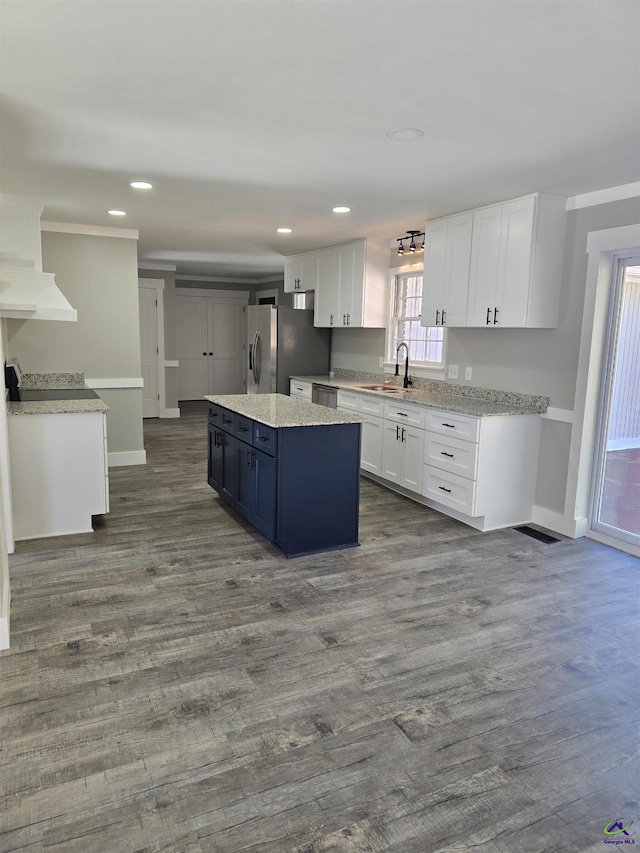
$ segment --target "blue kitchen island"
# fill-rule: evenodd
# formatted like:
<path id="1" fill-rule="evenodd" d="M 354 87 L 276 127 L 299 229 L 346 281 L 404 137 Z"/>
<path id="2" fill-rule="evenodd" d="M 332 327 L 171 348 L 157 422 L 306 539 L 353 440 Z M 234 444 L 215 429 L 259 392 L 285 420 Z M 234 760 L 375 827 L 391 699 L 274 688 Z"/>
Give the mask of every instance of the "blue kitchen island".
<path id="1" fill-rule="evenodd" d="M 288 557 L 358 546 L 358 530 L 361 417 L 280 394 L 208 396 L 208 484 L 229 504 Z"/>

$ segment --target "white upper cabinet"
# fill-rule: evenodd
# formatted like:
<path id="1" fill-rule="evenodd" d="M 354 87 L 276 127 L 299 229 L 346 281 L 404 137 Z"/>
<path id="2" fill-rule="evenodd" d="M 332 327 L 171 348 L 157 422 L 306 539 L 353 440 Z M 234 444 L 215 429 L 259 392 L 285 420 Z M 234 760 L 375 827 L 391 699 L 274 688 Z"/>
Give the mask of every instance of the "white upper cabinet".
<path id="1" fill-rule="evenodd" d="M 325 249 L 318 253 L 318 286 L 315 293 L 314 310 L 314 326 L 319 327 L 330 327 L 338 324 L 336 306 L 339 299 L 339 262 L 337 249 Z"/>
<path id="2" fill-rule="evenodd" d="M 355 327 L 384 328 L 386 324 L 386 300 L 390 250 L 388 240 L 361 240 L 323 251 L 330 253 L 323 266 L 322 261 L 324 253 L 320 253 L 321 263 L 318 288 L 316 292 L 314 324 L 319 327 Z"/>
<path id="3" fill-rule="evenodd" d="M 466 326 L 473 214 L 469 212 L 461 215 L 449 217 L 429 223 L 425 230 L 425 252 L 421 325 L 426 326 Z"/>
<path id="4" fill-rule="evenodd" d="M 422 326 L 516 327 L 553 327 L 557 326 L 563 262 L 566 200 L 562 197 L 537 194 L 489 206 L 428 223 L 425 230 L 425 265 L 424 270 Z"/>
<path id="5" fill-rule="evenodd" d="M 299 292 L 316 289 L 318 282 L 318 252 L 311 252 L 289 257 L 285 259 L 285 265 L 284 288 L 285 292 Z"/>
<path id="6" fill-rule="evenodd" d="M 482 327 L 490 326 L 551 328 L 557 326 L 564 246 L 566 200 L 562 197 L 538 194 L 474 211 L 467 318 L 467 326 Z"/>

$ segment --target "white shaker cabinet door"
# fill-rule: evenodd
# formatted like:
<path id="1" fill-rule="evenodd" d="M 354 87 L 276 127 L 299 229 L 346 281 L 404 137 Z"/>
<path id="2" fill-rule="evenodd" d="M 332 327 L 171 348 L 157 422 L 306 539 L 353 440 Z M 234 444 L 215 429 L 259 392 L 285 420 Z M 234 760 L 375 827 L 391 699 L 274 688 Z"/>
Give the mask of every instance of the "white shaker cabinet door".
<path id="1" fill-rule="evenodd" d="M 314 326 L 323 328 L 332 327 L 343 324 L 338 322 L 339 302 L 339 271 L 337 250 L 331 249 L 318 253 L 318 285 L 315 293 L 314 306 Z"/>
<path id="2" fill-rule="evenodd" d="M 504 204 L 502 210 L 501 240 L 495 302 L 498 314 L 495 320 L 496 325 L 511 327 L 522 327 L 527 325 L 528 305 L 532 263 L 532 241 L 535 206 L 535 197 L 530 197 Z"/>
<path id="3" fill-rule="evenodd" d="M 384 422 L 382 418 L 370 415 L 366 415 L 362 424 L 361 441 L 361 468 L 366 471 L 381 476 L 382 474 L 382 448 L 383 440 Z"/>
<path id="4" fill-rule="evenodd" d="M 501 204 L 474 211 L 469 283 L 467 318 L 467 326 L 487 326 L 494 325 L 494 310 L 496 306 L 496 291 L 500 254 L 502 211 Z"/>
<path id="5" fill-rule="evenodd" d="M 426 226 L 422 303 L 421 326 L 432 327 L 442 325 L 442 312 L 444 308 L 445 278 L 446 268 L 448 219 L 443 219 L 432 222 Z"/>

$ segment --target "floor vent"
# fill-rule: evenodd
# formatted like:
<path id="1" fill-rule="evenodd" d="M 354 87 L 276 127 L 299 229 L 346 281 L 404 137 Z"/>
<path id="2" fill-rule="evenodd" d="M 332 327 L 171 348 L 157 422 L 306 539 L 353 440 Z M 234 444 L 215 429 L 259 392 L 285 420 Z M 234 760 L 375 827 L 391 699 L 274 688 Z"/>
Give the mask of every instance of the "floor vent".
<path id="1" fill-rule="evenodd" d="M 513 528 L 516 530 L 524 534 L 542 542 L 548 544 L 561 541 L 559 539 L 529 526 L 524 525 Z"/>

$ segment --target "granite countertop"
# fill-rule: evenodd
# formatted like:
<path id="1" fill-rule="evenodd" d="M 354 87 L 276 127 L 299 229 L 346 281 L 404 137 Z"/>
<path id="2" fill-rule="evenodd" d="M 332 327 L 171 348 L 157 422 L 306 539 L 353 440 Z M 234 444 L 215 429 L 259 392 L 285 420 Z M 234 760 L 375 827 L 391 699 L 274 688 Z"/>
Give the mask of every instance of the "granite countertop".
<path id="1" fill-rule="evenodd" d="M 542 402 L 547 398 L 542 398 L 505 392 L 494 392 L 489 389 L 472 389 L 478 392 L 478 396 L 473 396 L 469 393 L 461 394 L 450 393 L 450 389 L 457 387 L 446 383 L 441 383 L 448 390 L 422 389 L 418 388 L 405 390 L 400 386 L 393 384 L 394 391 L 365 389 L 364 385 L 381 384 L 374 381 L 355 382 L 351 380 L 323 375 L 291 375 L 291 379 L 297 381 L 315 382 L 337 388 L 405 403 L 411 403 L 434 409 L 443 410 L 476 417 L 513 415 L 534 414 L 546 411 L 548 402 Z"/>
<path id="2" fill-rule="evenodd" d="M 271 427 L 278 428 L 356 423 L 362 423 L 364 418 L 356 414 L 349 414 L 293 397 L 279 394 L 257 394 L 251 395 L 243 394 L 241 395 L 221 395 L 204 397 L 208 401 Z"/>
<path id="3" fill-rule="evenodd" d="M 99 396 L 91 399 L 74 399 L 36 400 L 16 402 L 7 402 L 6 406 L 8 415 L 32 415 L 78 413 L 106 412 L 110 409 Z M 75 373 L 55 373 L 33 374 L 24 373 L 22 379 L 21 390 L 48 390 L 61 391 L 65 390 L 74 391 L 86 388 L 83 374 Z"/>
<path id="4" fill-rule="evenodd" d="M 100 412 L 107 412 L 109 407 L 99 398 L 92 400 L 67 400 L 41 401 L 7 402 L 7 415 L 31 415 Z"/>

